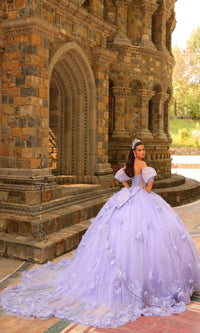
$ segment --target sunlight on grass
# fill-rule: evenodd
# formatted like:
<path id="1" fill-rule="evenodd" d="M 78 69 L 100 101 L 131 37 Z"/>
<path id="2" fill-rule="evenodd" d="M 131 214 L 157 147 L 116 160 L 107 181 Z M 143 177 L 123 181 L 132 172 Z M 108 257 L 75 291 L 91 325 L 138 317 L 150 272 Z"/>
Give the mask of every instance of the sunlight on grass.
<path id="1" fill-rule="evenodd" d="M 199 129 L 200 131 L 200 121 L 198 121 L 190 119 L 170 119 L 170 123 L 169 121 L 170 127 L 170 132 L 172 136 L 172 147 L 191 147 L 189 148 L 199 147 L 200 149 L 200 141 L 199 139 L 198 144 L 195 143 L 195 139 L 192 135 L 192 132 L 197 129 Z M 181 138 L 180 134 L 182 129 L 186 129 L 188 132 L 188 137 L 181 140 Z"/>

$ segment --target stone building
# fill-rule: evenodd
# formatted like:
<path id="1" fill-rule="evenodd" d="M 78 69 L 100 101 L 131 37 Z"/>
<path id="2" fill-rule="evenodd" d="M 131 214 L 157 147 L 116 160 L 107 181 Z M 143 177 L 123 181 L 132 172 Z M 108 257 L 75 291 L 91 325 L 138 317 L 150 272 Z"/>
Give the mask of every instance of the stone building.
<path id="1" fill-rule="evenodd" d="M 148 163 L 156 168 L 160 180 L 171 177 L 171 161 L 169 151 L 171 140 L 169 132 L 168 115 L 169 106 L 172 98 L 172 71 L 174 60 L 171 51 L 171 35 L 175 25 L 174 0 L 27 0 L 1 0 L 0 5 L 0 196 L 1 228 L 5 233 L 0 240 L 0 250 L 2 255 L 14 255 L 23 258 L 42 262 L 67 250 L 61 241 L 46 257 L 39 246 L 29 250 L 26 236 L 37 238 L 43 228 L 50 233 L 72 224 L 67 217 L 67 213 L 59 210 L 71 202 L 69 196 L 64 195 L 58 183 L 77 184 L 95 184 L 104 188 L 114 187 L 113 170 L 124 164 L 132 141 L 135 137 L 139 138 L 145 143 L 147 152 L 146 158 Z M 80 215 L 70 212 L 72 220 L 80 221 Z M 41 210 L 44 222 L 41 227 Z"/>
<path id="2" fill-rule="evenodd" d="M 171 34 L 175 25 L 174 0 L 124 0 L 120 1 L 106 0 L 93 0 L 87 1 L 71 0 L 2 0 L 0 7 L 1 93 L 1 141 L 0 174 L 6 177 L 49 176 L 52 170 L 55 175 L 65 175 L 73 181 L 85 183 L 98 182 L 110 183 L 111 165 L 116 163 L 121 164 L 126 160 L 131 141 L 136 135 L 146 143 L 148 161 L 156 167 L 160 178 L 170 177 L 170 156 L 168 150 L 171 142 L 168 126 L 168 110 L 172 93 L 172 69 L 174 62 L 171 52 Z"/>

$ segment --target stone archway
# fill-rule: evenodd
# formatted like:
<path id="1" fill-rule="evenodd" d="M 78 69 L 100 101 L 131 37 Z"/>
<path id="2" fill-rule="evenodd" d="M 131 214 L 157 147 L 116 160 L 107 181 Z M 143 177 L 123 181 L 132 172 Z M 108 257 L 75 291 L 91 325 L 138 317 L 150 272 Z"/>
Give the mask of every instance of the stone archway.
<path id="1" fill-rule="evenodd" d="M 92 70 L 86 56 L 80 47 L 75 42 L 69 42 L 60 48 L 54 55 L 51 61 L 49 74 L 50 80 L 49 101 L 50 99 L 49 114 L 50 138 L 49 148 L 50 152 L 50 166 L 57 175 L 72 175 L 79 176 L 82 183 L 85 175 L 94 175 L 96 159 L 96 106 L 95 108 L 96 94 L 95 83 Z"/>

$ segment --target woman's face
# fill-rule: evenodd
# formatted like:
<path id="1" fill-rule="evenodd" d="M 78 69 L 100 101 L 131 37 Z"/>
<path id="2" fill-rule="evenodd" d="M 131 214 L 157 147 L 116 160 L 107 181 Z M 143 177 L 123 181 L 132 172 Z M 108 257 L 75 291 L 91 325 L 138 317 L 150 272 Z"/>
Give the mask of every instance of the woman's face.
<path id="1" fill-rule="evenodd" d="M 144 145 L 140 144 L 142 145 L 139 145 L 135 148 L 134 153 L 135 153 L 135 157 L 138 157 L 136 158 L 141 159 L 145 157 L 145 152 Z"/>

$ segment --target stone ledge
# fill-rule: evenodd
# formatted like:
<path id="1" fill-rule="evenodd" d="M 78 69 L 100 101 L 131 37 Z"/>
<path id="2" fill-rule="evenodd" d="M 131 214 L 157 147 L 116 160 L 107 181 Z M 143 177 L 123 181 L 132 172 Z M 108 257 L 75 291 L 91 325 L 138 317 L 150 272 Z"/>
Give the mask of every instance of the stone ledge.
<path id="1" fill-rule="evenodd" d="M 2 231 L 8 234 L 17 234 L 22 236 L 31 237 L 35 239 L 41 238 L 42 231 L 47 235 L 69 226 L 74 225 L 87 219 L 92 218 L 97 215 L 101 208 L 111 195 L 110 191 L 109 193 L 96 197 L 93 193 L 89 200 L 86 200 L 81 202 L 77 202 L 73 205 L 67 207 L 63 207 L 52 212 L 46 213 L 42 215 L 38 215 L 34 217 L 20 214 L 11 214 L 9 211 L 4 213 L 0 213 L 0 226 Z"/>
<path id="2" fill-rule="evenodd" d="M 0 177 L 3 176 L 24 177 L 31 177 L 42 176 L 50 176 L 48 175 L 52 176 L 52 175 L 49 168 L 39 169 L 25 169 L 7 168 L 0 168 Z"/>
<path id="3" fill-rule="evenodd" d="M 25 204 L 11 203 L 6 202 L 0 203 L 0 213 L 10 213 L 31 216 L 35 217 L 48 212 L 52 212 L 52 210 L 56 211 L 64 207 L 66 208 L 72 205 L 76 204 L 78 205 L 90 200 L 94 200 L 96 198 L 101 198 L 105 196 L 110 196 L 119 190 L 119 187 L 115 187 L 111 188 L 110 187 L 106 188 L 101 188 L 96 191 L 89 191 L 82 193 L 73 194 L 62 197 L 56 198 L 48 202 L 42 202 L 42 204 L 29 205 Z M 104 181 L 108 182 L 107 177 Z"/>
<path id="4" fill-rule="evenodd" d="M 0 255 L 34 262 L 42 264 L 73 249 L 77 247 L 83 235 L 86 231 L 90 224 L 90 219 L 70 227 L 65 228 L 50 235 L 47 241 L 36 241 L 30 238 L 29 238 L 15 234 L 10 234 L 0 233 Z"/>
<path id="5" fill-rule="evenodd" d="M 169 187 L 165 189 L 163 188 L 152 190 L 156 193 L 163 197 L 172 207 L 179 206 L 184 204 L 189 203 L 200 198 L 200 182 L 191 179 L 185 178 L 185 183 L 181 185 L 173 187 Z"/>
<path id="6" fill-rule="evenodd" d="M 160 180 L 155 180 L 154 184 L 153 185 L 153 189 L 158 189 L 163 188 L 165 189 L 182 185 L 185 183 L 185 177 L 180 175 L 172 174 L 173 175 L 169 178 Z"/>

